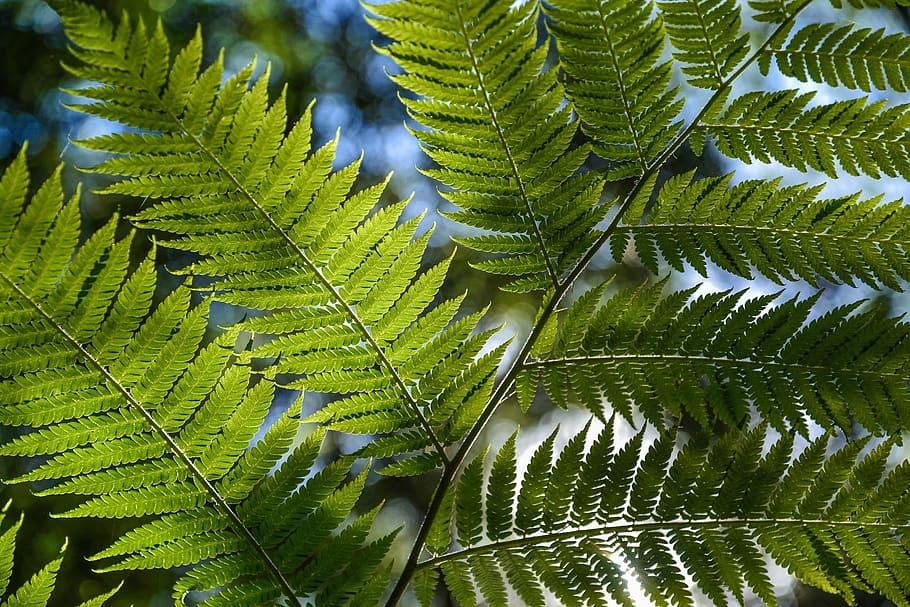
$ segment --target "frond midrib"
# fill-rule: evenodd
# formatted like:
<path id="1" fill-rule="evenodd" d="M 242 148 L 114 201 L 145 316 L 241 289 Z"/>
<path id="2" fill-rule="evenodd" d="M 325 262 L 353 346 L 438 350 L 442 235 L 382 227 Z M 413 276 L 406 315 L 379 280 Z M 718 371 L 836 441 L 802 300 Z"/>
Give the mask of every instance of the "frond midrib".
<path id="1" fill-rule="evenodd" d="M 459 549 L 421 561 L 417 565 L 416 570 L 431 569 L 452 561 L 456 561 L 478 554 L 488 553 L 517 548 L 529 547 L 561 541 L 657 530 L 671 530 L 805 526 L 817 528 L 836 528 L 840 527 L 894 530 L 910 530 L 910 524 L 898 525 L 875 521 L 856 521 L 809 518 L 805 519 L 789 517 L 777 518 L 770 517 L 760 518 L 730 518 L 676 519 L 668 521 L 660 521 L 652 519 L 645 521 L 628 521 L 617 519 L 617 522 L 606 523 L 594 526 L 577 527 L 573 529 L 525 535 L 508 539 Z"/>
<path id="2" fill-rule="evenodd" d="M 157 435 L 165 442 L 170 450 L 188 469 L 195 482 L 203 488 L 213 503 L 229 520 L 231 524 L 257 554 L 269 572 L 280 586 L 283 594 L 294 603 L 298 602 L 295 591 L 278 566 L 255 536 L 212 483 L 179 445 L 176 439 L 167 431 L 129 390 L 63 326 L 13 280 L 0 271 L 0 277 L 49 324 L 61 335 L 100 376 L 120 393 L 129 405 L 138 411 Z"/>
<path id="3" fill-rule="evenodd" d="M 614 43 L 608 26 L 603 4 L 598 4 L 598 14 L 600 18 L 603 34 L 612 66 L 616 76 L 616 80 L 627 124 L 629 128 L 641 171 L 647 171 L 648 165 L 641 143 L 641 136 L 632 112 L 633 105 L 628 96 L 626 85 L 621 72 Z"/>
<path id="4" fill-rule="evenodd" d="M 466 27 L 463 11 L 460 1 L 455 1 L 455 7 L 460 29 L 460 33 L 465 45 L 465 49 L 472 63 L 472 70 L 484 99 L 484 105 L 490 115 L 492 124 L 505 154 L 514 179 L 518 188 L 519 194 L 533 228 L 534 235 L 545 261 L 549 278 L 555 289 L 559 287 L 559 278 L 549 252 L 528 194 L 526 186 L 513 156 L 511 147 L 506 138 L 496 110 L 492 103 L 489 91 L 485 83 L 483 75 L 479 68 L 478 58 Z"/>
<path id="5" fill-rule="evenodd" d="M 784 127 L 768 124 L 745 124 L 738 122 L 718 122 L 705 123 L 701 128 L 707 129 L 732 130 L 759 132 L 769 132 L 799 135 L 806 135 L 841 141 L 885 144 L 898 142 L 902 139 L 891 139 L 883 138 L 877 135 L 863 135 L 851 133 L 836 133 L 832 134 L 823 129 L 812 130 L 809 126 L 802 128 Z"/>
<path id="6" fill-rule="evenodd" d="M 656 361 L 665 361 L 687 363 L 706 363 L 719 366 L 740 367 L 755 369 L 794 369 L 798 370 L 830 373 L 849 370 L 859 376 L 872 376 L 884 378 L 902 379 L 906 377 L 906 373 L 888 372 L 866 369 L 853 370 L 848 367 L 833 367 L 776 361 L 769 361 L 717 356 L 671 354 L 649 354 L 630 353 L 626 354 L 595 354 L 587 356 L 567 357 L 530 361 L 525 363 L 525 368 L 571 365 L 599 362 L 603 363 L 619 361 L 626 361 L 646 363 Z"/>

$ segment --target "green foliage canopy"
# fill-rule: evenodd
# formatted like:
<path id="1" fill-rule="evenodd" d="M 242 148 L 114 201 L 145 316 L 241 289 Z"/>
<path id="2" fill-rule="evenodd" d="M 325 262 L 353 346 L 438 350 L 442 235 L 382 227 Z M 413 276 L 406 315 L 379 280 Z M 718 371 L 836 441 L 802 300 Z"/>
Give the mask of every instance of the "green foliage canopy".
<path id="1" fill-rule="evenodd" d="M 750 68 L 858 90 L 905 90 L 910 36 L 835 23 L 799 25 L 810 0 L 748 3 L 769 33 L 754 47 L 734 0 L 559 0 L 507 3 L 494 0 L 404 0 L 368 6 L 370 23 L 392 42 L 379 48 L 403 69 L 393 76 L 439 185 L 477 270 L 507 277 L 502 289 L 535 296 L 537 319 L 512 351 L 481 324 L 484 311 L 462 311 L 463 297 L 441 298 L 451 259 L 423 268 L 430 232 L 402 216 L 409 201 L 384 202 L 386 181 L 357 190 L 360 161 L 334 169 L 338 138 L 313 150 L 310 110 L 289 122 L 284 91 L 270 101 L 268 68 L 257 78 L 255 64 L 226 74 L 223 55 L 204 67 L 201 31 L 174 54 L 163 27 L 124 15 L 116 22 L 84 3 L 58 4 L 71 44 L 66 69 L 82 82 L 71 109 L 119 123 L 125 128 L 77 142 L 105 155 L 90 171 L 115 178 L 100 193 L 145 199 L 127 235 L 117 238 L 116 218 L 80 244 L 78 196 L 67 202 L 57 174 L 31 195 L 24 150 L 0 177 L 0 350 L 0 421 L 29 430 L 0 447 L 3 455 L 41 458 L 18 482 L 45 482 L 40 494 L 75 496 L 77 505 L 58 516 L 140 519 L 96 558 L 106 571 L 186 566 L 172 596 L 203 605 L 397 605 L 409 594 L 426 607 L 448 595 L 462 605 L 633 605 L 632 578 L 657 605 L 692 605 L 696 589 L 717 605 L 745 601 L 747 591 L 774 605 L 768 557 L 805 582 L 852 602 L 856 591 L 876 592 L 901 605 L 910 605 L 908 461 L 888 464 L 909 424 L 910 324 L 859 302 L 820 311 L 817 299 L 664 288 L 666 278 L 633 289 L 607 281 L 573 290 L 602 249 L 620 262 L 631 249 L 652 276 L 693 268 L 705 277 L 721 271 L 742 277 L 902 289 L 909 276 L 907 207 L 860 194 L 823 200 L 820 188 L 782 185 L 779 179 L 700 178 L 693 172 L 658 179 L 682 146 L 824 174 L 910 177 L 908 106 L 854 96 L 821 105 L 797 90 L 751 91 L 732 98 L 732 84 Z M 492 418 L 514 394 L 525 412 L 533 405 L 590 408 L 592 420 L 561 447 L 552 433 L 521 461 L 518 431 L 490 456 L 473 450 Z M 382 475 L 424 477 L 437 485 L 407 556 L 397 565 L 391 557 L 397 533 L 373 528 L 383 504 L 357 509 L 373 468 Z M 157 246 L 186 252 L 185 283 L 155 304 Z M 305 390 L 330 396 L 326 405 L 304 420 L 292 409 L 267 422 L 276 390 Z M 326 432 L 364 435 L 363 447 L 319 460 Z M 215 301 L 244 309 L 249 315 L 231 327 L 209 328 L 208 307 Z M 683 118 L 683 87 L 706 89 L 708 97 L 692 118 Z M 156 231 L 156 248 L 136 264 L 130 243 L 145 231 Z M 854 8 L 891 7 L 906 2 L 856 0 Z M 51 569 L 34 584 L 49 594 Z M 630 424 L 643 426 L 627 440 L 619 439 Z"/>

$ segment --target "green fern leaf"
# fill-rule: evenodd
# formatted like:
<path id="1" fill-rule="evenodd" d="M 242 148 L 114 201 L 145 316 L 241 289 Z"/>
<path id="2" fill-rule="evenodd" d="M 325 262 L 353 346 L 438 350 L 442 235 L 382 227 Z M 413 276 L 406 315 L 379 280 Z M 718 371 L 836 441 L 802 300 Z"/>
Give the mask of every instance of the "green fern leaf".
<path id="1" fill-rule="evenodd" d="M 542 290 L 557 285 L 561 275 L 577 260 L 597 237 L 594 228 L 608 208 L 598 205 L 603 183 L 595 174 L 573 176 L 589 155 L 586 146 L 570 149 L 577 127 L 563 103 L 563 90 L 557 81 L 556 70 L 544 70 L 547 48 L 536 44 L 538 3 L 492 3 L 478 0 L 454 3 L 440 0 L 428 3 L 400 2 L 368 6 L 379 17 L 368 19 L 375 28 L 395 42 L 380 50 L 394 59 L 407 72 L 391 78 L 403 88 L 421 96 L 417 99 L 403 99 L 412 118 L 429 129 L 412 131 L 439 168 L 425 172 L 449 188 L 441 195 L 462 209 L 446 215 L 456 221 L 491 233 L 457 238 L 460 244 L 500 256 L 473 264 L 484 271 L 516 278 L 502 288 L 514 291 Z"/>
<path id="2" fill-rule="evenodd" d="M 823 172 L 834 179 L 842 172 L 852 175 L 864 174 L 877 178 L 883 175 L 910 178 L 910 163 L 906 162 L 910 127 L 910 105 L 887 107 L 885 101 L 869 103 L 861 98 L 808 107 L 813 94 L 800 94 L 796 91 L 780 91 L 771 93 L 755 92 L 746 94 L 734 100 L 722 114 L 703 123 L 698 130 L 712 136 L 722 154 L 744 161 L 778 162 L 804 171 L 810 168 Z"/>
<path id="3" fill-rule="evenodd" d="M 910 212 L 899 200 L 883 204 L 880 197 L 862 201 L 857 195 L 830 200 L 817 199 L 821 189 L 799 186 L 781 187 L 778 181 L 745 181 L 730 188 L 731 176 L 693 181 L 693 172 L 671 178 L 663 186 L 642 225 L 617 227 L 609 245 L 615 260 L 619 262 L 633 250 L 642 264 L 655 274 L 661 270 L 660 258 L 681 273 L 687 264 L 706 277 L 708 273 L 707 260 L 736 275 L 751 279 L 756 272 L 778 283 L 801 279 L 817 287 L 818 276 L 829 282 L 854 285 L 856 279 L 877 289 L 882 285 L 901 291 L 901 281 L 910 279 L 910 269 L 905 252 L 910 244 Z"/>
<path id="4" fill-rule="evenodd" d="M 734 0 L 658 0 L 658 7 L 663 14 L 667 32 L 675 49 L 674 58 L 687 65 L 681 69 L 690 84 L 701 88 L 716 89 L 724 85 L 726 78 L 742 63 L 749 51 L 749 35 L 743 32 L 740 10 Z"/>
<path id="5" fill-rule="evenodd" d="M 367 544 L 371 515 L 345 522 L 362 490 L 363 475 L 346 484 L 351 461 L 335 463 L 331 474 L 318 475 L 301 485 L 315 461 L 322 434 L 313 434 L 271 475 L 296 438 L 300 422 L 286 415 L 248 450 L 272 403 L 274 387 L 268 380 L 254 381 L 249 367 L 229 365 L 238 331 L 229 331 L 203 347 L 207 306 L 190 307 L 190 291 L 183 286 L 151 310 L 155 279 L 151 258 L 143 261 L 132 275 L 128 273 L 129 239 L 114 241 L 115 220 L 78 248 L 79 222 L 71 225 L 78 202 L 64 202 L 58 173 L 45 183 L 26 206 L 28 179 L 24 150 L 0 178 L 0 217 L 4 217 L 0 254 L 6 262 L 0 270 L 0 292 L 6 312 L 0 316 L 4 358 L 10 361 L 0 372 L 0 402 L 5 422 L 35 429 L 0 446 L 4 455 L 43 456 L 42 463 L 15 481 L 56 480 L 60 483 L 44 493 L 84 495 L 86 500 L 58 517 L 154 517 L 116 542 L 98 557 L 117 559 L 106 570 L 170 567 L 241 558 L 247 566 L 230 578 L 220 567 L 215 578 L 197 571 L 187 589 L 221 587 L 224 598 L 237 606 L 306 595 L 322 596 L 320 604 L 345 606 L 348 594 L 334 599 L 333 576 L 340 576 L 355 590 L 369 586 L 394 534 Z M 9 605 L 44 605 L 59 559 L 10 599 Z M 316 585 L 300 572 L 301 561 L 335 559 Z M 9 569 L 9 553 L 0 553 L 0 568 Z M 35 266 L 45 263 L 44 276 L 36 283 Z"/>
<path id="6" fill-rule="evenodd" d="M 906 427 L 910 400 L 901 376 L 910 363 L 908 345 L 903 341 L 910 325 L 874 311 L 854 312 L 858 304 L 835 308 L 806 325 L 815 298 L 801 301 L 791 299 L 769 309 L 773 296 L 741 301 L 743 293 L 719 292 L 690 299 L 693 290 L 675 292 L 662 299 L 660 286 L 620 291 L 595 310 L 601 291 L 596 289 L 580 299 L 564 322 L 566 328 L 547 358 L 526 362 L 526 372 L 537 374 L 554 401 L 566 403 L 573 397 L 600 416 L 607 407 L 632 420 L 637 409 L 652 424 L 663 425 L 666 411 L 676 416 L 689 415 L 707 429 L 717 420 L 737 427 L 746 422 L 753 407 L 777 429 L 808 434 L 806 414 L 823 427 L 849 429 L 855 420 L 873 431 L 895 433 Z"/>
<path id="7" fill-rule="evenodd" d="M 910 79 L 910 37 L 900 33 L 887 34 L 884 29 L 874 30 L 847 25 L 839 27 L 832 23 L 808 24 L 799 30 L 784 44 L 774 45 L 762 54 L 758 61 L 763 74 L 767 75 L 772 59 L 783 74 L 807 82 L 826 83 L 833 86 L 843 86 L 868 92 L 874 89 L 907 92 Z"/>
<path id="8" fill-rule="evenodd" d="M 672 62 L 660 62 L 665 43 L 665 34 L 660 16 L 652 19 L 653 2 L 631 4 L 612 0 L 563 0 L 554 2 L 546 11 L 551 20 L 548 25 L 558 44 L 561 65 L 571 78 L 566 85 L 566 91 L 582 121 L 582 128 L 594 141 L 594 151 L 603 158 L 619 165 L 608 172 L 608 179 L 615 180 L 642 174 L 679 130 L 681 122 L 673 122 L 682 110 L 683 100 L 677 99 L 678 87 L 670 89 Z"/>
<path id="9" fill-rule="evenodd" d="M 271 313 L 250 319 L 242 328 L 274 337 L 249 356 L 276 359 L 269 373 L 299 376 L 285 386 L 339 394 L 344 397 L 312 418 L 340 431 L 363 434 L 408 433 L 408 441 L 384 443 L 386 457 L 402 454 L 415 458 L 388 470 L 390 474 L 418 474 L 446 463 L 445 446 L 459 439 L 472 424 L 472 402 L 454 403 L 446 382 L 428 383 L 411 364 L 436 368 L 445 379 L 470 382 L 479 372 L 489 376 L 488 363 L 473 361 L 483 344 L 481 338 L 469 337 L 480 319 L 478 314 L 448 326 L 458 311 L 458 301 L 432 306 L 448 270 L 448 260 L 424 272 L 419 272 L 430 234 L 415 236 L 420 218 L 397 225 L 407 201 L 375 210 L 388 182 L 351 194 L 360 160 L 332 174 L 337 139 L 311 154 L 310 112 L 288 131 L 284 95 L 270 105 L 267 92 L 268 72 L 251 85 L 252 64 L 221 85 L 222 60 L 200 73 L 202 42 L 199 32 L 169 65 L 166 48 L 155 55 L 155 71 L 167 74 L 167 85 L 150 82 L 131 48 L 158 45 L 160 26 L 149 36 L 141 20 L 133 28 L 126 16 L 116 28 L 96 10 L 72 3 L 61 12 L 80 66 L 69 68 L 77 75 L 99 79 L 105 86 L 73 91 L 99 100 L 76 109 L 152 132 L 131 136 L 106 135 L 83 142 L 89 148 L 120 154 L 94 167 L 94 171 L 123 176 L 105 191 L 156 200 L 133 219 L 140 226 L 174 234 L 162 245 L 199 254 L 202 258 L 180 272 L 214 278 L 211 287 L 217 300 Z M 168 119 L 152 125 L 132 116 L 154 111 Z M 468 400 L 478 389 L 473 385 L 463 396 Z M 130 45 L 116 45 L 120 37 L 130 40 Z M 443 401 L 448 416 L 438 414 Z M 405 450 L 392 453 L 393 443 Z"/>
<path id="10" fill-rule="evenodd" d="M 906 606 L 908 555 L 901 539 L 907 523 L 905 510 L 876 511 L 891 498 L 892 487 L 904 482 L 910 472 L 904 464 L 887 473 L 883 468 L 894 443 L 882 442 L 864 457 L 860 455 L 869 438 L 833 449 L 830 435 L 812 441 L 791 465 L 794 450 L 792 438 L 772 439 L 764 427 L 724 435 L 710 447 L 695 438 L 677 451 L 669 438 L 644 448 L 639 435 L 624 446 L 615 446 L 613 421 L 597 434 L 585 457 L 576 451 L 586 443 L 587 428 L 571 439 L 567 448 L 580 472 L 567 482 L 570 517 L 519 526 L 517 513 L 510 519 L 498 520 L 512 502 L 534 502 L 524 492 L 538 493 L 542 463 L 531 464 L 515 485 L 497 486 L 493 475 L 462 477 L 468 494 L 476 495 L 478 483 L 489 485 L 489 492 L 479 494 L 487 528 L 496 529 L 496 538 L 486 533 L 474 539 L 448 554 L 432 557 L 418 564 L 419 575 L 441 568 L 446 585 L 461 605 L 476 605 L 475 588 L 490 605 L 505 605 L 512 591 L 530 605 L 544 605 L 544 592 L 554 593 L 564 604 L 603 605 L 610 604 L 635 605 L 626 581 L 631 574 L 656 605 L 696 605 L 686 577 L 716 605 L 727 604 L 729 595 L 742 602 L 748 588 L 770 604 L 777 602 L 769 578 L 765 552 L 799 578 L 851 600 L 856 586 L 882 593 L 897 604 Z M 869 493 L 848 481 L 873 472 L 864 483 L 882 488 Z M 512 461 L 513 444 L 510 440 L 495 461 Z M 595 497 L 585 488 L 594 483 L 613 488 Z M 549 438 L 533 457 L 552 457 Z M 469 469 L 483 471 L 483 455 L 468 465 Z M 627 479 L 622 485 L 611 484 L 617 478 Z M 822 465 L 826 449 L 832 456 Z M 477 509 L 464 513 L 474 519 Z"/>

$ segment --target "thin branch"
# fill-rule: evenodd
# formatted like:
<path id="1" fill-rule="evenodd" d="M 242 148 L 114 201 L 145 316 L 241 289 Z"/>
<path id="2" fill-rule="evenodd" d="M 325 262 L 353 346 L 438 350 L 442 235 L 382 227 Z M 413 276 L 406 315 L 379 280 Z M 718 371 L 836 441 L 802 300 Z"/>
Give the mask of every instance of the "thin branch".
<path id="1" fill-rule="evenodd" d="M 884 529 L 892 531 L 910 529 L 910 525 L 893 525 L 881 522 L 843 521 L 835 521 L 819 519 L 771 518 L 726 519 L 713 519 L 658 521 L 619 521 L 609 524 L 522 536 L 461 549 L 425 560 L 418 563 L 417 569 L 435 568 L 447 562 L 460 560 L 475 554 L 518 548 L 525 548 L 553 542 L 570 541 L 593 537 L 641 533 L 650 530 L 672 530 L 763 527 L 773 526 L 841 527 L 871 529 Z"/>

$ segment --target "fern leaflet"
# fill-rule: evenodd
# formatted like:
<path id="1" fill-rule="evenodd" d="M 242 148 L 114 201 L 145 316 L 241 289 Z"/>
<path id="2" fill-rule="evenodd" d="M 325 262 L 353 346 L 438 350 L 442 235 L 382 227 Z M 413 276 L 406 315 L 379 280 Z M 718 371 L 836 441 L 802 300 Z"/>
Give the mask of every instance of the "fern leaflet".
<path id="1" fill-rule="evenodd" d="M 581 127 L 594 141 L 594 151 L 603 158 L 619 164 L 608 172 L 608 179 L 615 180 L 642 174 L 653 160 L 679 131 L 680 123 L 674 121 L 682 109 L 682 100 L 677 100 L 678 87 L 670 89 L 672 62 L 659 62 L 665 46 L 665 34 L 661 17 L 652 18 L 653 2 L 632 3 L 610 0 L 558 0 L 546 11 L 551 20 L 548 25 L 558 44 L 561 65 L 570 77 L 566 85 L 566 92 L 583 122 Z"/>
<path id="2" fill-rule="evenodd" d="M 899 605 L 906 605 L 909 588 L 905 572 L 910 558 L 902 536 L 907 527 L 904 491 L 910 469 L 905 463 L 886 473 L 886 461 L 894 443 L 885 441 L 860 458 L 869 437 L 841 446 L 824 459 L 833 439 L 825 435 L 796 451 L 790 435 L 771 440 L 763 426 L 741 433 L 728 433 L 711 446 L 693 438 L 674 455 L 673 441 L 665 437 L 646 447 L 641 432 L 623 445 L 616 442 L 611 420 L 586 450 L 586 430 L 571 438 L 553 461 L 555 433 L 537 447 L 522 474 L 518 474 L 514 435 L 496 455 L 489 474 L 484 474 L 484 456 L 467 465 L 455 490 L 456 508 L 447 521 L 456 528 L 456 550 L 421 561 L 415 583 L 423 606 L 428 606 L 440 578 L 463 607 L 515 605 L 514 596 L 530 607 L 545 607 L 547 591 L 567 605 L 635 605 L 627 583 L 629 571 L 653 603 L 663 606 L 695 604 L 688 579 L 716 605 L 728 604 L 730 595 L 741 604 L 748 587 L 767 604 L 777 603 L 764 554 L 801 579 L 851 601 L 856 587 L 880 592 Z"/>
<path id="3" fill-rule="evenodd" d="M 557 81 L 555 70 L 544 70 L 547 46 L 536 46 L 538 3 L 514 4 L 484 0 L 457 1 L 437 0 L 428 3 L 400 2 L 368 6 L 379 18 L 370 19 L 372 26 L 395 41 L 383 50 L 408 72 L 391 78 L 421 98 L 403 100 L 411 116 L 428 130 L 413 130 L 429 156 L 442 167 L 426 172 L 453 190 L 440 193 L 463 210 L 448 214 L 451 219 L 492 233 L 455 239 L 471 248 L 500 256 L 472 264 L 490 273 L 516 277 L 502 288 L 520 292 L 552 288 L 597 237 L 594 228 L 607 210 L 598 204 L 603 182 L 596 174 L 573 176 L 589 155 L 586 146 L 570 148 L 578 126 L 570 120 L 571 109 L 563 104 L 563 90 Z"/>
<path id="4" fill-rule="evenodd" d="M 703 88 L 716 89 L 723 87 L 726 80 L 747 56 L 749 49 L 749 34 L 743 33 L 740 10 L 734 0 L 658 0 L 658 6 L 663 14 L 667 32 L 675 49 L 674 58 L 687 65 L 682 70 L 690 84 Z"/>
<path id="5" fill-rule="evenodd" d="M 675 292 L 661 299 L 662 285 L 618 292 L 597 307 L 606 285 L 587 292 L 567 313 L 549 354 L 527 364 L 520 380 L 526 406 L 539 377 L 553 401 L 565 407 L 571 394 L 600 416 L 606 405 L 631 421 L 637 408 L 650 423 L 661 426 L 665 412 L 678 416 L 689 415 L 707 429 L 717 420 L 738 428 L 748 421 L 752 406 L 781 433 L 794 428 L 805 435 L 809 433 L 806 416 L 826 428 L 851 429 L 854 419 L 873 431 L 898 432 L 907 427 L 910 401 L 904 378 L 910 362 L 910 325 L 872 311 L 855 313 L 858 303 L 834 309 L 805 325 L 816 298 L 799 301 L 792 299 L 770 308 L 774 295 L 740 301 L 743 293 L 717 292 L 689 300 L 695 289 Z"/>
<path id="6" fill-rule="evenodd" d="M 883 28 L 875 31 L 866 28 L 860 29 L 850 25 L 838 27 L 832 23 L 808 24 L 791 37 L 785 44 L 775 45 L 764 53 L 759 60 L 762 73 L 767 75 L 772 59 L 783 74 L 807 82 L 811 81 L 870 92 L 873 88 L 881 90 L 892 89 L 899 92 L 907 92 L 910 79 L 910 36 L 900 33 L 887 34 Z"/>
<path id="7" fill-rule="evenodd" d="M 704 121 L 699 130 L 712 136 L 719 150 L 725 155 L 744 161 L 778 162 L 804 171 L 810 168 L 823 172 L 834 179 L 839 173 L 838 168 L 849 175 L 865 174 L 876 178 L 882 175 L 910 178 L 910 162 L 906 161 L 910 147 L 910 105 L 887 106 L 884 101 L 868 103 L 865 97 L 808 107 L 814 94 L 791 90 L 768 93 L 760 92 L 747 93 L 733 101 L 719 116 Z"/>
<path id="8" fill-rule="evenodd" d="M 640 261 L 655 274 L 660 270 L 660 257 L 681 273 L 686 262 L 704 276 L 708 275 L 706 259 L 736 275 L 752 279 L 753 270 L 776 282 L 800 279 L 816 286 L 818 277 L 833 283 L 855 284 L 854 278 L 873 287 L 885 286 L 901 291 L 901 280 L 910 280 L 910 268 L 905 251 L 910 250 L 910 211 L 900 200 L 882 204 L 881 197 L 861 201 L 858 195 L 829 200 L 818 199 L 820 187 L 791 186 L 782 188 L 778 181 L 746 181 L 730 187 L 731 176 L 692 181 L 693 172 L 671 178 L 663 187 L 642 226 L 618 226 L 610 243 L 614 259 L 621 262 L 631 244 Z"/>

